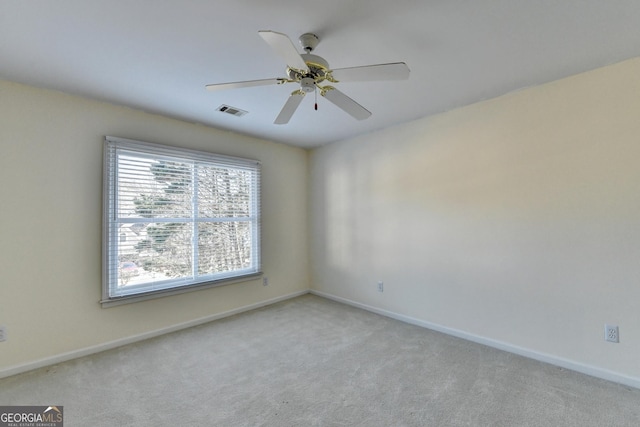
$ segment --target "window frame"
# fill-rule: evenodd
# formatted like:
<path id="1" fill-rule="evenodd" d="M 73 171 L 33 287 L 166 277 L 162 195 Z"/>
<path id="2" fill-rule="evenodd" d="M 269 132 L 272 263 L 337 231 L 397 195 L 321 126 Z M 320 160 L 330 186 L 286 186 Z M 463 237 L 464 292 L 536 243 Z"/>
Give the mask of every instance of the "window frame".
<path id="1" fill-rule="evenodd" d="M 261 194 L 260 190 L 261 164 L 258 160 L 227 156 L 213 153 L 110 136 L 105 136 L 103 147 L 103 203 L 102 260 L 102 298 L 100 302 L 103 308 L 128 303 L 140 301 L 256 279 L 262 275 L 261 258 Z M 193 275 L 191 281 L 183 278 L 168 279 L 160 282 L 147 282 L 120 292 L 114 291 L 118 288 L 118 253 L 121 236 L 119 232 L 119 224 L 140 222 L 155 223 L 156 217 L 149 218 L 145 221 L 135 218 L 124 219 L 118 216 L 119 189 L 117 184 L 118 175 L 118 154 L 139 153 L 140 159 L 144 157 L 167 161 L 178 160 L 193 162 L 194 166 L 203 163 L 209 166 L 251 171 L 250 206 L 250 215 L 243 222 L 249 222 L 251 241 L 251 260 L 249 268 L 202 276 Z M 198 216 L 195 208 L 189 217 L 171 218 L 171 222 L 178 222 L 190 224 L 194 231 L 204 222 L 211 223 L 229 222 L 228 218 L 204 221 Z M 197 181 L 196 174 L 191 174 L 190 181 L 194 189 L 194 204 L 197 205 Z M 191 250 L 194 254 L 198 254 L 198 240 L 195 235 L 190 244 Z M 241 219 L 234 219 L 230 221 L 240 223 Z"/>

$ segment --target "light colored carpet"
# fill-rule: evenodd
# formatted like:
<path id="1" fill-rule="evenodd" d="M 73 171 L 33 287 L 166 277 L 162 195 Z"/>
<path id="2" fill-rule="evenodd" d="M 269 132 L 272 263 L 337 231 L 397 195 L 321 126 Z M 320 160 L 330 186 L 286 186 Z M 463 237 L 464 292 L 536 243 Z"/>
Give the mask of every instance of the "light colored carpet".
<path id="1" fill-rule="evenodd" d="M 0 380 L 0 405 L 64 405 L 65 426 L 464 426 L 640 426 L 640 391 L 420 328 L 307 294 L 282 303 L 132 345 Z"/>

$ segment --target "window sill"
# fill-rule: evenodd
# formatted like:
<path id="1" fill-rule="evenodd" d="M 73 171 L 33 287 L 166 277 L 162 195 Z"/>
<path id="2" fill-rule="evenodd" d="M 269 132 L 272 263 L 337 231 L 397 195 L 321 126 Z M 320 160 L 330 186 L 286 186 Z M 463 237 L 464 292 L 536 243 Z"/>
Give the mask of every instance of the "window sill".
<path id="1" fill-rule="evenodd" d="M 126 296 L 104 299 L 100 301 L 102 308 L 107 308 L 125 304 L 138 302 L 175 295 L 216 287 L 255 280 L 264 274 L 260 272 L 237 277 L 222 279 L 214 281 L 193 285 L 176 288 L 172 288 Z"/>

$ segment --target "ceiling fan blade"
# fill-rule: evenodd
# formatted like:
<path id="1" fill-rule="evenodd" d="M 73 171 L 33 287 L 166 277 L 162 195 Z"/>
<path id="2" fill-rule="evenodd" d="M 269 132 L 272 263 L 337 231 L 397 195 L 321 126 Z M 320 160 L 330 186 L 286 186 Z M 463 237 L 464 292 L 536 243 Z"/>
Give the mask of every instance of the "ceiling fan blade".
<path id="1" fill-rule="evenodd" d="M 287 80 L 282 78 L 273 78 L 269 79 L 266 79 L 226 83 L 216 84 L 210 84 L 205 86 L 207 90 L 214 91 L 218 90 L 233 89 L 250 87 L 257 86 L 276 84 L 281 84 L 287 82 Z"/>
<path id="2" fill-rule="evenodd" d="M 331 86 L 327 86 L 322 89 L 321 94 L 323 96 L 356 119 L 359 120 L 363 120 L 371 116 L 371 112 L 343 93 Z"/>
<path id="3" fill-rule="evenodd" d="M 258 33 L 284 60 L 289 67 L 306 72 L 310 72 L 308 67 L 299 53 L 291 40 L 287 35 L 269 30 L 263 30 Z"/>
<path id="4" fill-rule="evenodd" d="M 287 124 L 298 107 L 305 95 L 305 93 L 299 90 L 293 92 L 287 100 L 284 106 L 274 122 L 274 124 Z"/>
<path id="5" fill-rule="evenodd" d="M 352 81 L 370 81 L 393 80 L 403 80 L 409 77 L 410 71 L 406 63 L 402 62 L 392 63 L 353 67 L 337 69 L 332 70 L 332 75 L 337 82 Z"/>

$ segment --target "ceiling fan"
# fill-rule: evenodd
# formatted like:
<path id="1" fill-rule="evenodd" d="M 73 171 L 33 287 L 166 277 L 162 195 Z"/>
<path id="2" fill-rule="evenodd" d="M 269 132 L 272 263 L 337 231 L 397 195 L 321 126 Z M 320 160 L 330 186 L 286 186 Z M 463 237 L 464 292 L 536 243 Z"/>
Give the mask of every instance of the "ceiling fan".
<path id="1" fill-rule="evenodd" d="M 284 34 L 267 30 L 257 32 L 286 63 L 286 77 L 215 84 L 206 85 L 206 89 L 213 91 L 275 84 L 298 83 L 300 88 L 292 92 L 276 119 L 274 124 L 287 124 L 306 94 L 319 90 L 321 95 L 359 121 L 370 117 L 371 112 L 333 86 L 320 84 L 326 81 L 332 83 L 351 81 L 403 80 L 408 78 L 410 71 L 407 65 L 403 62 L 390 63 L 334 69 L 330 69 L 328 62 L 321 57 L 311 53 L 319 43 L 319 39 L 315 34 L 305 33 L 299 37 L 299 41 L 306 53 L 300 54 L 289 37 Z"/>

